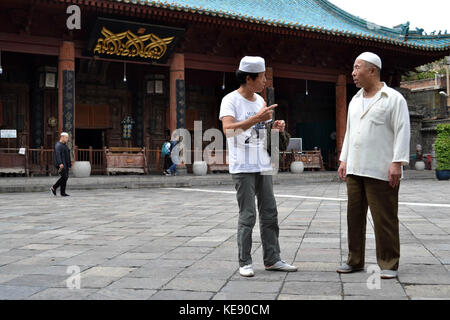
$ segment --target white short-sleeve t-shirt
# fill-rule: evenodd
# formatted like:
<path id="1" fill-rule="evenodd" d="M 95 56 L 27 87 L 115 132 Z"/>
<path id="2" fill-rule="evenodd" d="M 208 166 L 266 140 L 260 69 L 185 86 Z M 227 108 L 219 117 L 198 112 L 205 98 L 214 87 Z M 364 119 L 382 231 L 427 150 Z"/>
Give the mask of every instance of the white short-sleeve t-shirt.
<path id="1" fill-rule="evenodd" d="M 229 171 L 231 174 L 240 173 L 250 173 L 272 171 L 271 160 L 265 146 L 266 132 L 265 123 L 261 122 L 235 136 L 227 138 L 227 142 L 229 158 Z M 265 103 L 263 98 L 259 95 L 255 93 L 256 100 L 253 102 L 245 98 L 236 90 L 223 97 L 221 105 L 219 119 L 221 120 L 226 116 L 232 116 L 236 122 L 244 121 L 253 116 L 263 107 Z"/>

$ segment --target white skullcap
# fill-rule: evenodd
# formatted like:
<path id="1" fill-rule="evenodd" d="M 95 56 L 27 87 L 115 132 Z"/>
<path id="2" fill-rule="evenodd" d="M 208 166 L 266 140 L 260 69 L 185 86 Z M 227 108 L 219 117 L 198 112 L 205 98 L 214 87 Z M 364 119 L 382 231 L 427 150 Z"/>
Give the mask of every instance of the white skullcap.
<path id="1" fill-rule="evenodd" d="M 249 73 L 256 73 L 265 72 L 265 61 L 262 57 L 244 56 L 246 57 L 242 58 L 239 66 L 239 71 L 241 71 Z"/>
<path id="2" fill-rule="evenodd" d="M 357 60 L 359 59 L 371 63 L 376 66 L 380 69 L 382 69 L 382 63 L 381 58 L 377 55 L 373 53 L 369 52 L 365 52 L 361 54 L 355 59 Z"/>
<path id="3" fill-rule="evenodd" d="M 62 132 L 60 136 L 62 137 L 63 136 L 69 136 L 69 134 L 65 132 Z"/>

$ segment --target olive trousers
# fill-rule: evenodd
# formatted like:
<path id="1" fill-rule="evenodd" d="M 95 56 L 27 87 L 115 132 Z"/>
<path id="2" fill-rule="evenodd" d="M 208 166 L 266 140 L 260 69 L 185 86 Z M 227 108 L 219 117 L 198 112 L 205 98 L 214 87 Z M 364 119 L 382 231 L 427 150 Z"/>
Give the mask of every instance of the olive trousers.
<path id="1" fill-rule="evenodd" d="M 379 267 L 383 270 L 398 270 L 400 255 L 399 222 L 398 217 L 398 200 L 399 186 L 392 188 L 387 181 L 353 175 L 347 175 L 347 182 L 348 204 L 347 211 L 348 245 L 349 251 L 347 264 L 356 268 L 364 268 L 365 256 L 366 225 L 368 206 L 370 209 L 374 225 L 376 245 L 376 256 Z"/>
<path id="2" fill-rule="evenodd" d="M 251 251 L 252 247 L 252 234 L 253 228 L 256 222 L 256 213 L 255 196 L 256 196 L 259 215 L 259 221 L 261 238 L 263 250 L 263 258 L 265 266 L 271 266 L 280 260 L 279 232 L 277 207 L 275 198 L 273 192 L 273 184 L 272 175 L 268 175 L 259 173 L 241 173 L 232 175 L 237 193 L 237 199 L 239 207 L 239 215 L 237 237 L 239 256 L 239 264 L 241 267 L 252 263 Z"/>

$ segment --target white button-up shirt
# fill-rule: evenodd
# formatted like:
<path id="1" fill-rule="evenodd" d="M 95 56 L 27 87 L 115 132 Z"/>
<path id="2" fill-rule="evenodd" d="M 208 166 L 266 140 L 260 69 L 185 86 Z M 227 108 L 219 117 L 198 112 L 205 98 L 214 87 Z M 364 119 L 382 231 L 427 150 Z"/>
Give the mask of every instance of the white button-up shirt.
<path id="1" fill-rule="evenodd" d="M 383 87 L 373 98 L 363 112 L 363 88 L 355 95 L 349 105 L 346 131 L 340 161 L 346 162 L 347 166 L 346 170 L 347 174 L 362 176 L 388 181 L 388 171 L 392 162 L 400 162 L 404 165 L 408 165 L 410 148 L 410 129 L 409 112 L 406 100 L 400 93 L 383 83 Z"/>

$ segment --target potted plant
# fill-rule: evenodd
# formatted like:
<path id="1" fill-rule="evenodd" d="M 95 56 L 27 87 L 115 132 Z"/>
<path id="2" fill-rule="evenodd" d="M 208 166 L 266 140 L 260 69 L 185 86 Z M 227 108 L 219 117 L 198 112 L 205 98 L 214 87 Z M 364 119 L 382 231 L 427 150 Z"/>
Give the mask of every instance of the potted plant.
<path id="1" fill-rule="evenodd" d="M 437 164 L 436 172 L 436 176 L 438 180 L 450 180 L 450 124 L 437 124 L 437 136 L 435 142 L 435 148 Z"/>

